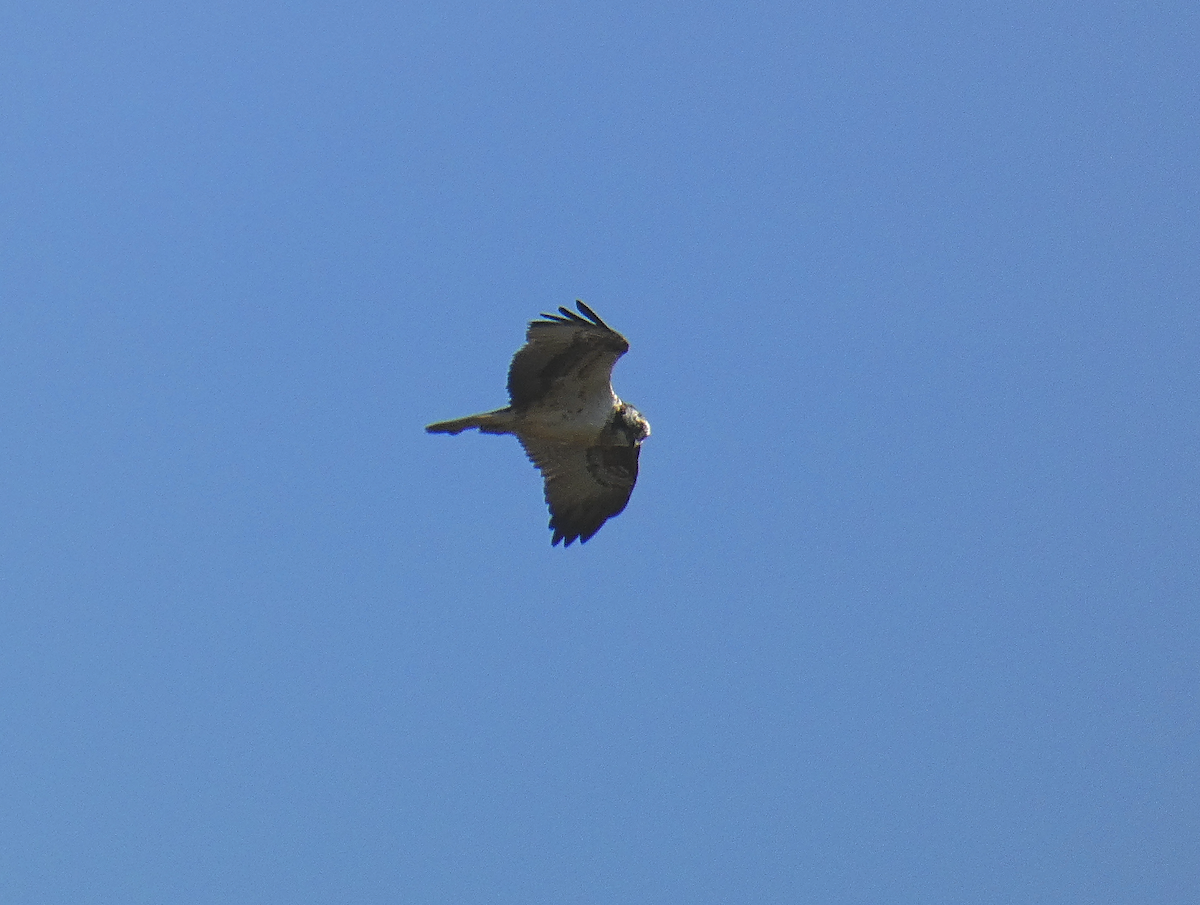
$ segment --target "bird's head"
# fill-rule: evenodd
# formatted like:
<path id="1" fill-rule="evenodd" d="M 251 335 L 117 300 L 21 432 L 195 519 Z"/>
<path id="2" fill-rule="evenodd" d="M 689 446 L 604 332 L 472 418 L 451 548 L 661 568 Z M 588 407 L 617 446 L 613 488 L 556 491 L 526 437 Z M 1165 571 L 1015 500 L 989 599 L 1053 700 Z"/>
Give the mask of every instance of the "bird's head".
<path id="1" fill-rule="evenodd" d="M 618 414 L 617 427 L 626 437 L 630 445 L 637 445 L 650 436 L 651 430 L 648 421 L 631 405 L 622 402 Z"/>

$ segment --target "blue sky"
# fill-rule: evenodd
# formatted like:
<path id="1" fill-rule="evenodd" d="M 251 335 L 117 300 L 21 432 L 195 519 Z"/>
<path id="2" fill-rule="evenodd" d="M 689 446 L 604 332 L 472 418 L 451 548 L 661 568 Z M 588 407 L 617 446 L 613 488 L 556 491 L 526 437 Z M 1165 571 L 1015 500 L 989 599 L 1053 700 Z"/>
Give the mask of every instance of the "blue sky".
<path id="1" fill-rule="evenodd" d="M 1012 903 L 1192 903 L 1200 897 L 1200 222 L 1200 15 L 1193 3 L 268 4 L 10 4 L 0 16 L 0 506 L 0 899 L 36 903 Z M 632 341 L 614 383 L 654 424 L 630 507 L 585 546 L 551 549 L 539 479 L 511 438 L 425 436 L 423 424 L 503 404 L 505 370 L 530 318 L 581 297 Z"/>

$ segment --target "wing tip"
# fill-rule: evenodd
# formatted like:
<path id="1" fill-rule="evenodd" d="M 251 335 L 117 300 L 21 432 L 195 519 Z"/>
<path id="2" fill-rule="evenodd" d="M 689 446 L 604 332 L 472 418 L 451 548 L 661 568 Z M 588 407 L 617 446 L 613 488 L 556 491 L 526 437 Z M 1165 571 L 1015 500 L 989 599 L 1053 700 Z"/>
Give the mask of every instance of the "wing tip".
<path id="1" fill-rule="evenodd" d="M 610 516 L 605 516 L 595 527 L 571 527 L 565 529 L 559 525 L 557 518 L 552 518 L 549 524 L 554 533 L 551 543 L 552 547 L 557 546 L 561 541 L 565 549 L 577 540 L 582 545 L 595 536 Z"/>
<path id="2" fill-rule="evenodd" d="M 597 315 L 593 309 L 580 299 L 575 299 L 579 314 L 564 306 L 559 306 L 558 313 L 541 312 L 539 316 L 547 323 L 566 324 L 579 324 L 590 327 L 597 327 L 610 332 L 617 333 Z"/>
<path id="3" fill-rule="evenodd" d="M 582 300 L 577 298 L 576 303 L 577 307 L 581 313 L 592 321 L 596 325 L 608 330 L 612 329 Z"/>

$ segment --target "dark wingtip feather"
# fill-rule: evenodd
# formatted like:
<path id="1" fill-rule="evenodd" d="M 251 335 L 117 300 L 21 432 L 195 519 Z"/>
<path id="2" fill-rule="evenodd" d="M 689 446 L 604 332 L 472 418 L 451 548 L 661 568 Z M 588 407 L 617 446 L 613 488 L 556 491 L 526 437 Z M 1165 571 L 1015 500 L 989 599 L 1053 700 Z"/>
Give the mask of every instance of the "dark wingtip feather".
<path id="1" fill-rule="evenodd" d="M 592 327 L 598 327 L 615 333 L 586 303 L 577 299 L 576 304 L 580 313 L 576 313 L 563 306 L 559 306 L 558 313 L 541 312 L 539 316 L 546 321 L 553 323 L 574 323 Z"/>
<path id="2" fill-rule="evenodd" d="M 562 541 L 564 548 L 569 547 L 576 539 L 580 539 L 580 532 L 573 530 L 565 530 L 557 522 L 557 518 L 552 518 L 550 522 L 549 527 L 553 530 L 552 547 L 557 545 Z M 581 543 L 587 539 L 582 537 Z"/>
<path id="3" fill-rule="evenodd" d="M 560 306 L 558 314 L 542 312 L 539 315 L 547 321 L 554 323 L 581 323 L 588 324 L 589 322 L 565 308 Z"/>
<path id="4" fill-rule="evenodd" d="M 576 303 L 579 310 L 591 320 L 595 325 L 612 330 L 608 326 L 586 303 L 577 298 Z"/>
<path id="5" fill-rule="evenodd" d="M 606 516 L 599 524 L 589 529 L 586 524 L 581 527 L 575 526 L 565 529 L 559 525 L 557 518 L 552 518 L 549 526 L 554 532 L 552 540 L 552 546 L 556 546 L 562 541 L 564 548 L 568 547 L 577 540 L 582 545 L 596 535 L 607 519 Z"/>
<path id="6" fill-rule="evenodd" d="M 560 305 L 559 310 L 565 318 L 572 322 L 579 323 L 589 326 L 594 326 L 591 322 L 565 307 L 561 306 Z"/>

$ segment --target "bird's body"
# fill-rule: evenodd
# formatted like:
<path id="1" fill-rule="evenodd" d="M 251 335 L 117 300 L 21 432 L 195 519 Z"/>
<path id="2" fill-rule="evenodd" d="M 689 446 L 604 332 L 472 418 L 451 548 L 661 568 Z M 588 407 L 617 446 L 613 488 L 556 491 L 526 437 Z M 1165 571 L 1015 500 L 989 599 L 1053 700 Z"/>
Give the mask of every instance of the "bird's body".
<path id="1" fill-rule="evenodd" d="M 487 433 L 515 435 L 544 477 L 546 499 L 551 512 L 552 543 L 586 542 L 610 518 L 624 510 L 636 481 L 640 444 L 650 433 L 649 423 L 631 406 L 621 401 L 611 387 L 611 374 L 617 359 L 629 349 L 626 339 L 606 325 L 583 301 L 576 302 L 581 315 L 560 307 L 558 315 L 546 314 L 529 325 L 526 344 L 515 354 L 508 374 L 509 407 L 427 426 L 427 432 L 456 434 L 471 428 Z"/>

